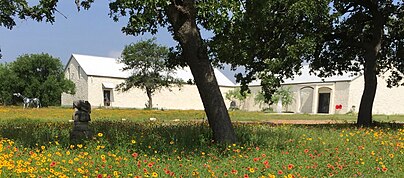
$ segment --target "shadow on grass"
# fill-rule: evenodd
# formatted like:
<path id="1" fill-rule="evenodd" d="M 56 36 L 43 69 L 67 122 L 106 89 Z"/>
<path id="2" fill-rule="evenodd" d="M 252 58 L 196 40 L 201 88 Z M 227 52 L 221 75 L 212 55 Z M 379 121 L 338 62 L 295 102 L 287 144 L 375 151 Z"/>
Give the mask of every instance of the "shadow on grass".
<path id="1" fill-rule="evenodd" d="M 203 151 L 207 152 L 213 150 L 219 153 L 226 151 L 227 145 L 212 144 L 212 133 L 209 127 L 206 123 L 198 122 L 180 122 L 176 123 L 160 122 L 142 122 L 97 121 L 91 123 L 90 126 L 94 133 L 94 138 L 86 142 L 85 145 L 90 148 L 95 148 L 98 146 L 105 146 L 105 150 L 118 150 L 130 152 L 137 152 L 147 154 L 160 154 L 169 155 L 174 153 L 189 155 L 197 154 Z M 295 141 L 300 139 L 302 135 L 311 132 L 317 132 L 321 134 L 338 134 L 338 131 L 344 129 L 358 129 L 355 124 L 346 123 L 338 124 L 296 125 L 276 125 L 269 123 L 233 123 L 239 140 L 237 145 L 250 148 L 261 147 L 267 147 L 280 151 L 296 145 Z M 1 137 L 11 139 L 15 141 L 17 145 L 30 148 L 36 148 L 43 145 L 50 147 L 55 146 L 57 141 L 58 147 L 69 149 L 70 145 L 69 134 L 72 128 L 72 123 L 63 123 L 59 122 L 51 123 L 37 122 L 30 120 L 20 120 L 13 122 L 0 122 L 0 131 Z M 384 129 L 382 128 L 398 129 L 403 127 L 403 124 L 387 123 L 375 123 L 375 128 Z"/>

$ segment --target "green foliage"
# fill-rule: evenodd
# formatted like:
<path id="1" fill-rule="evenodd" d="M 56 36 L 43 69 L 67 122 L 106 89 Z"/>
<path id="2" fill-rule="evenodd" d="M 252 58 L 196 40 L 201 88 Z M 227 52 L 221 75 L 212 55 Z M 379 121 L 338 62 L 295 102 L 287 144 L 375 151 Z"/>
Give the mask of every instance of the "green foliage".
<path id="1" fill-rule="evenodd" d="M 282 100 L 282 105 L 285 106 L 287 111 L 287 106 L 291 104 L 292 103 L 294 99 L 293 96 L 293 92 L 291 91 L 291 87 L 279 87 L 274 94 L 272 94 L 271 98 L 267 104 L 277 103 L 280 100 Z M 267 101 L 269 100 L 267 99 L 266 99 L 264 94 L 261 92 L 254 97 L 254 99 L 255 103 L 261 105 Z"/>
<path id="2" fill-rule="evenodd" d="M 239 88 L 235 88 L 237 89 L 229 90 L 229 91 L 225 93 L 225 98 L 228 100 L 234 101 L 234 100 L 238 101 L 238 105 L 237 108 L 228 108 L 231 109 L 242 109 L 242 105 L 243 106 L 246 99 L 246 98 L 251 94 L 246 91 L 241 91 L 241 89 Z M 237 102 L 236 103 L 237 105 Z"/>
<path id="3" fill-rule="evenodd" d="M 280 85 L 284 78 L 292 77 L 299 72 L 303 59 L 310 58 L 314 51 L 317 38 L 317 27 L 323 25 L 322 19 L 329 12 L 328 1 L 296 0 L 287 1 L 279 0 L 272 0 L 270 1 L 243 1 L 241 10 L 231 12 L 235 15 L 226 23 L 220 28 L 227 30 L 216 31 L 216 35 L 210 43 L 212 55 L 222 62 L 231 64 L 233 67 L 244 66 L 247 73 L 244 75 L 238 74 L 237 79 L 242 85 L 243 90 L 247 90 L 247 84 L 258 78 L 261 80 L 262 89 L 267 103 L 270 103 L 271 96 Z"/>
<path id="4" fill-rule="evenodd" d="M 190 1 L 184 0 L 176 1 L 156 0 L 152 1 L 146 0 L 135 1 L 127 0 L 116 0 L 110 2 L 110 10 L 111 8 L 110 16 L 117 22 L 121 16 L 129 16 L 128 24 L 122 30 L 124 33 L 134 35 L 142 34 L 146 32 L 150 32 L 153 34 L 157 33 L 159 27 L 167 27 L 173 33 L 173 26 L 175 22 L 170 22 L 168 17 L 170 14 L 170 8 L 179 8 L 178 10 L 185 14 L 189 9 L 185 9 L 185 6 L 190 7 L 189 5 L 196 9 L 196 22 L 201 25 L 206 29 L 211 30 L 218 31 L 222 30 L 223 23 L 226 23 L 228 18 L 232 18 L 233 16 L 239 14 L 231 14 L 232 11 L 240 10 L 241 6 L 240 1 L 233 0 L 225 1 L 210 0 L 206 1 Z"/>
<path id="5" fill-rule="evenodd" d="M 236 100 L 243 101 L 248 97 L 249 93 L 246 91 L 241 92 L 241 89 L 239 88 L 235 88 L 237 89 L 229 90 L 229 91 L 225 93 L 225 98 L 229 100 Z"/>
<path id="6" fill-rule="evenodd" d="M 315 54 L 313 58 L 309 59 L 312 69 L 318 71 L 319 76 L 329 76 L 349 71 L 357 74 L 362 73 L 365 80 L 363 93 L 360 104 L 358 116 L 358 125 L 372 125 L 372 110 L 377 88 L 377 76 L 388 72 L 387 83 L 388 87 L 404 85 L 401 81 L 404 75 L 404 55 L 403 51 L 404 47 L 404 24 L 404 1 L 399 1 L 387 0 L 385 1 L 333 1 L 329 15 L 325 22 L 326 25 L 318 27 L 319 35 L 320 39 L 317 41 Z"/>
<path id="7" fill-rule="evenodd" d="M 375 62 L 376 66 L 366 70 L 373 71 L 378 75 L 392 69 L 391 74 L 387 79 L 388 87 L 399 86 L 403 75 L 404 69 L 404 1 L 386 1 L 377 1 L 365 3 L 361 1 L 333 1 L 331 8 L 332 12 L 328 18 L 327 24 L 319 29 L 318 36 L 322 38 L 316 43 L 317 49 L 315 58 L 310 59 L 312 69 L 318 71 L 319 76 L 329 76 L 339 74 L 348 71 L 358 73 L 363 72 L 365 67 L 365 63 Z M 375 59 L 371 58 L 365 54 L 376 48 L 381 49 L 376 51 Z M 377 45 L 377 38 L 381 38 L 380 46 Z"/>
<path id="8" fill-rule="evenodd" d="M 33 98 L 34 97 L 39 98 L 42 106 L 60 105 L 61 93 L 65 92 L 71 94 L 75 92 L 75 87 L 73 82 L 65 79 L 63 66 L 60 60 L 56 58 L 54 58 L 48 54 L 32 54 L 28 55 L 24 55 L 20 56 L 12 63 L 10 68 L 16 76 L 16 79 L 12 81 L 14 86 L 9 92 L 16 93 L 20 93 L 27 97 Z"/>
<path id="9" fill-rule="evenodd" d="M 35 5 L 30 6 L 27 0 L 16 0 L 12 1 L 0 1 L 0 26 L 3 26 L 11 30 L 16 24 L 14 19 L 25 19 L 30 18 L 37 21 L 41 21 L 45 20 L 47 22 L 53 23 L 55 19 L 54 18 L 54 12 L 57 11 L 56 6 L 57 0 L 41 0 Z"/>
<path id="10" fill-rule="evenodd" d="M 17 86 L 17 82 L 18 80 L 16 75 L 10 68 L 10 64 L 4 63 L 6 64 L 0 64 L 0 104 L 6 105 L 12 103 L 13 95 L 13 91 Z"/>
<path id="11" fill-rule="evenodd" d="M 293 92 L 291 91 L 291 87 L 281 87 L 274 93 L 271 99 L 271 100 L 273 103 L 277 103 L 280 99 L 282 101 L 282 105 L 287 107 L 289 105 L 293 102 L 294 98 L 293 97 Z"/>
<path id="12" fill-rule="evenodd" d="M 174 77 L 172 73 L 174 69 L 166 67 L 165 62 L 168 56 L 168 49 L 155 43 L 155 38 L 144 41 L 140 41 L 134 44 L 131 44 L 125 47 L 122 53 L 122 57 L 120 60 L 121 63 L 125 64 L 124 71 L 129 70 L 133 73 L 129 78 L 125 79 L 125 81 L 117 86 L 117 89 L 123 91 L 127 91 L 134 87 L 139 88 L 145 91 L 149 98 L 149 104 L 147 104 L 147 108 L 152 108 L 151 98 L 154 93 L 164 88 L 169 88 L 174 85 L 179 86 L 183 83 L 183 81 Z"/>

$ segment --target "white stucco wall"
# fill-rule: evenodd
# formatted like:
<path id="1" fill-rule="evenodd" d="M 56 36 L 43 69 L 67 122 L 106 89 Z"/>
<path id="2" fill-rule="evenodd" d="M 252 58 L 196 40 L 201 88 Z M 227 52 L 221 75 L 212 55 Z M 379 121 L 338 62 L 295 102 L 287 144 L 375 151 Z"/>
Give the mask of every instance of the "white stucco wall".
<path id="1" fill-rule="evenodd" d="M 255 102 L 255 98 L 261 91 L 261 86 L 250 86 L 249 88 L 251 92 L 248 96 L 243 103 L 240 103 L 241 105 L 239 109 L 249 111 L 261 111 L 265 108 L 268 108 L 268 105 L 264 103 L 260 104 Z"/>
<path id="2" fill-rule="evenodd" d="M 330 101 L 329 112 L 330 114 L 339 113 L 346 113 L 348 110 L 347 106 L 349 97 L 349 82 L 345 81 L 340 81 L 338 82 L 314 83 L 290 84 L 285 84 L 281 86 L 286 87 L 290 87 L 292 92 L 293 97 L 293 101 L 287 108 L 287 110 L 292 112 L 299 113 L 317 113 L 318 107 L 318 101 L 319 93 L 330 93 Z M 334 106 L 338 104 L 344 105 L 341 110 L 336 110 Z M 283 110 L 286 110 L 285 106 Z"/>
<path id="3" fill-rule="evenodd" d="M 352 111 L 357 112 L 358 112 L 361 98 L 362 97 L 363 89 L 363 85 L 364 80 L 363 76 L 360 76 L 350 82 L 349 91 L 348 109 L 352 109 L 354 105 L 355 110 Z"/>
<path id="4" fill-rule="evenodd" d="M 75 86 L 75 91 L 77 92 L 73 95 L 62 93 L 61 100 L 61 105 L 64 106 L 71 106 L 74 100 L 88 100 L 88 87 L 87 82 L 88 78 L 87 74 L 83 71 L 77 62 L 74 58 L 71 58 L 71 59 L 67 65 L 64 74 L 65 74 L 65 78 L 70 80 L 74 82 Z M 80 69 L 80 76 L 79 73 L 79 67 Z"/>
<path id="5" fill-rule="evenodd" d="M 373 114 L 404 114 L 404 87 L 398 87 L 388 88 L 384 77 L 388 75 L 388 74 L 384 76 L 378 77 L 378 82 L 376 94 L 373 106 Z M 356 106 L 355 112 L 358 112 L 359 110 L 360 103 L 363 92 L 364 82 L 364 78 L 365 77 L 361 76 L 351 82 L 350 92 L 349 105 L 352 106 L 352 105 Z"/>
<path id="6" fill-rule="evenodd" d="M 332 112 L 338 114 L 343 114 L 347 113 L 350 109 L 349 102 L 349 98 L 350 92 L 349 94 L 350 82 L 348 81 L 345 81 L 341 82 L 335 82 L 335 87 L 334 104 L 330 106 L 330 109 L 334 111 Z M 342 105 L 342 109 L 336 109 L 335 105 Z"/>
<path id="7" fill-rule="evenodd" d="M 162 89 L 161 91 L 157 91 L 153 96 L 153 107 L 157 108 L 172 109 L 188 109 L 203 110 L 204 108 L 200 98 L 199 93 L 195 85 L 183 85 L 179 91 L 179 87 L 173 87 L 169 89 Z M 126 92 L 122 92 L 113 90 L 111 94 L 111 107 L 130 108 L 145 108 L 145 104 L 147 103 L 148 99 L 146 94 L 142 89 L 133 88 Z M 109 83 L 115 86 L 123 82 L 125 79 L 90 76 L 88 79 L 88 86 L 89 90 L 88 99 L 93 107 L 102 106 L 104 105 L 103 100 L 103 88 L 102 83 Z M 220 87 L 223 96 L 228 90 L 233 89 L 232 87 Z M 225 103 L 228 107 L 231 101 L 225 100 Z"/>

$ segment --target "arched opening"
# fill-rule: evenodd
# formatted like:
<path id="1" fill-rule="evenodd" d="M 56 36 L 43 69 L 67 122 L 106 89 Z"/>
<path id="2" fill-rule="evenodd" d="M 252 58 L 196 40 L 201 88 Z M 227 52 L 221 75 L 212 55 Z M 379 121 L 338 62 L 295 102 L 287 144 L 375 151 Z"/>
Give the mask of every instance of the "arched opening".
<path id="1" fill-rule="evenodd" d="M 311 87 L 304 87 L 300 89 L 300 107 L 301 105 L 300 112 L 303 113 L 312 113 L 313 99 L 313 95 L 314 89 Z"/>
<path id="2" fill-rule="evenodd" d="M 323 88 L 319 88 L 318 93 L 318 104 L 317 113 L 330 113 L 331 94 L 331 89 L 327 87 L 321 87 Z"/>

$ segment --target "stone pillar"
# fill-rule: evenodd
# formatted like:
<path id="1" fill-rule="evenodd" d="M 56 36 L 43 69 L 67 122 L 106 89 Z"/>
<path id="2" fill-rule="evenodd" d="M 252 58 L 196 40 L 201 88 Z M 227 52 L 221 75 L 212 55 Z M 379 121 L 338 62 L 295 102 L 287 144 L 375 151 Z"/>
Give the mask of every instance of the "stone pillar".
<path id="1" fill-rule="evenodd" d="M 90 115 L 91 111 L 91 106 L 89 102 L 87 101 L 81 100 L 77 100 L 73 102 L 73 107 L 75 110 L 74 115 L 73 113 L 72 119 L 74 122 L 73 129 L 71 133 L 70 134 L 70 139 L 73 145 L 74 144 L 80 143 L 82 142 L 86 139 L 92 138 L 92 132 L 89 127 L 89 121 L 91 121 Z"/>
<path id="2" fill-rule="evenodd" d="M 295 99 L 296 103 L 296 113 L 301 113 L 301 97 L 300 99 L 301 95 L 301 87 L 298 87 L 296 101 Z"/>
<path id="3" fill-rule="evenodd" d="M 312 112 L 313 114 L 317 114 L 318 108 L 318 100 L 319 100 L 318 96 L 319 90 L 318 91 L 318 86 L 316 86 L 318 85 L 314 86 L 313 94 L 313 98 L 312 102 L 313 102 L 312 108 Z"/>

